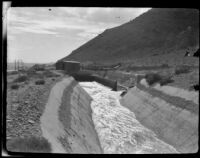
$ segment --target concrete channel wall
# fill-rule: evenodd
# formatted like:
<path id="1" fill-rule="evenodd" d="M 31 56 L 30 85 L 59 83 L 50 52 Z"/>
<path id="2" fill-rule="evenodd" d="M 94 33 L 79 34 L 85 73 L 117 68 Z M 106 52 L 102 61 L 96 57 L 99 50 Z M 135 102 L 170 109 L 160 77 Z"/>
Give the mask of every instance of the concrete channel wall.
<path id="1" fill-rule="evenodd" d="M 152 95 L 155 93 L 151 93 L 151 90 L 144 89 L 139 83 L 143 76 L 138 76 L 136 87 L 132 88 L 128 92 L 121 100 L 121 104 L 129 109 L 134 112 L 137 119 L 141 123 L 148 128 L 152 130 L 156 133 L 158 137 L 167 143 L 174 146 L 179 152 L 184 153 L 194 153 L 198 151 L 198 122 L 199 118 L 198 114 L 188 110 L 182 106 L 177 106 L 175 102 L 168 102 L 168 100 L 161 99 L 158 95 L 156 96 Z"/>
<path id="2" fill-rule="evenodd" d="M 58 82 L 52 89 L 47 103 L 45 109 L 45 111 L 41 118 L 41 127 L 43 132 L 43 136 L 48 140 L 51 145 L 52 153 L 79 153 L 77 154 L 83 153 L 87 154 L 96 153 L 102 153 L 102 151 L 98 137 L 92 120 L 92 110 L 90 104 L 92 99 L 82 87 L 71 77 L 66 76 L 62 81 Z"/>
<path id="3" fill-rule="evenodd" d="M 96 76 L 86 75 L 80 76 L 75 76 L 75 79 L 71 77 L 67 77 L 55 86 L 50 97 L 54 102 L 52 103 L 49 101 L 47 109 L 42 122 L 45 127 L 46 134 L 53 144 L 54 141 L 58 143 L 62 146 L 54 151 L 59 151 L 62 147 L 68 153 L 103 153 L 100 144 L 92 119 L 92 110 L 90 106 L 92 99 L 86 91 L 79 85 L 77 81 L 94 81 Z M 158 138 L 175 147 L 180 153 L 193 153 L 198 151 L 198 121 L 199 117 L 198 114 L 188 110 L 183 107 L 174 106 L 173 102 L 169 102 L 161 98 L 162 97 L 152 95 L 151 91 L 148 91 L 141 86 L 139 81 L 144 77 L 139 76 L 135 87 L 130 89 L 126 95 L 120 100 L 121 104 L 133 111 L 137 119 L 141 124 L 155 132 L 157 134 Z M 51 106 L 55 108 L 55 104 L 58 104 L 58 123 L 54 123 L 56 119 L 50 120 L 55 117 L 50 115 L 56 115 L 56 109 L 52 111 Z M 59 125 L 55 128 L 54 124 Z M 56 144 L 53 145 L 56 149 Z M 70 80 L 70 83 L 67 81 Z"/>
<path id="4" fill-rule="evenodd" d="M 135 113 L 137 120 L 141 122 L 144 126 L 150 129 L 156 133 L 159 138 L 169 144 L 174 146 L 179 152 L 184 153 L 194 153 L 198 151 L 198 147 L 199 135 L 198 131 L 199 117 L 198 113 L 199 109 L 198 105 L 179 97 L 167 95 L 162 94 L 162 92 L 156 91 L 152 88 L 148 87 L 148 88 L 140 84 L 140 82 L 145 76 L 145 74 L 132 75 L 128 73 L 123 75 L 117 72 L 113 71 L 107 73 L 109 79 L 113 79 L 117 78 L 118 80 L 122 82 L 128 78 L 133 80 L 135 87 L 128 90 L 128 92 L 120 101 L 122 105 L 128 108 Z M 91 81 L 95 79 L 92 76 Z"/>
<path id="5" fill-rule="evenodd" d="M 60 139 L 62 143 L 65 147 L 69 153 L 102 153 L 102 149 L 101 149 L 97 134 L 92 120 L 92 111 L 90 105 L 92 99 L 82 87 L 74 80 L 73 80 L 70 86 L 68 86 L 65 90 L 63 94 L 62 101 L 59 112 L 59 117 L 64 127 L 65 132 L 66 130 L 65 138 L 61 139 Z"/>

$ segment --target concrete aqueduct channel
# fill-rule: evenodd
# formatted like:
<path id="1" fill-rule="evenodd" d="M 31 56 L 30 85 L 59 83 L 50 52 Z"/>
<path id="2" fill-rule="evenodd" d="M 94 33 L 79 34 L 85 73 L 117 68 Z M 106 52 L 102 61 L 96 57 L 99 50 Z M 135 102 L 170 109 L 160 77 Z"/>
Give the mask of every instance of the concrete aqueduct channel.
<path id="1" fill-rule="evenodd" d="M 142 90 L 140 86 L 131 88 L 126 95 L 121 98 L 120 93 L 122 91 L 113 91 L 109 88 L 102 85 L 96 82 L 76 82 L 73 77 L 65 77 L 62 81 L 58 82 L 52 89 L 44 112 L 41 118 L 41 126 L 44 137 L 50 142 L 53 153 L 136 153 L 190 153 L 197 152 L 198 148 L 198 115 L 182 108 L 179 108 L 159 98 L 154 97 L 148 93 Z"/>
<path id="2" fill-rule="evenodd" d="M 62 80 L 55 85 L 52 89 L 44 112 L 41 118 L 41 126 L 44 137 L 50 142 L 52 149 L 52 153 L 102 153 L 102 152 L 96 131 L 95 131 L 91 116 L 91 112 L 90 103 L 92 99 L 80 86 L 72 77 L 67 77 Z"/>

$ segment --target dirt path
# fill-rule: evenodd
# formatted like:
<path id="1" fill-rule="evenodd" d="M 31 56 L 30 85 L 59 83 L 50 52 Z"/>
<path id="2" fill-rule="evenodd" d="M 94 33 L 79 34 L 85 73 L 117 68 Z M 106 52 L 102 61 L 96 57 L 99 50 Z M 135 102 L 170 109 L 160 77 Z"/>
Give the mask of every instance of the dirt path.
<path id="1" fill-rule="evenodd" d="M 166 94 L 171 95 L 169 96 L 174 96 L 182 98 L 186 100 L 188 100 L 194 102 L 196 104 L 198 104 L 199 100 L 198 102 L 199 95 L 198 92 L 192 91 L 190 91 L 176 87 L 168 86 L 161 86 L 158 84 L 156 85 L 152 88 L 156 88 L 155 89 L 165 93 Z"/>
<path id="2" fill-rule="evenodd" d="M 196 104 L 198 104 L 199 100 L 198 102 L 199 98 L 199 93 L 194 91 L 190 91 L 176 87 L 168 86 L 169 85 L 161 86 L 159 85 L 161 84 L 157 84 L 153 86 L 153 88 L 166 94 L 170 96 L 173 96 L 182 98 L 186 100 L 194 102 Z M 146 79 L 143 79 L 139 82 L 146 87 L 149 87 L 148 82 L 147 84 Z"/>
<path id="3" fill-rule="evenodd" d="M 62 136 L 64 133 L 63 126 L 61 122 L 59 121 L 58 116 L 58 110 L 61 103 L 61 101 L 64 89 L 71 83 L 72 79 L 73 78 L 64 78 L 63 80 L 55 84 L 50 93 L 48 101 L 46 105 L 45 110 L 41 118 L 41 127 L 43 135 L 50 143 L 52 147 L 52 152 L 55 153 L 66 153 L 65 149 L 63 147 L 57 138 L 60 136 Z"/>

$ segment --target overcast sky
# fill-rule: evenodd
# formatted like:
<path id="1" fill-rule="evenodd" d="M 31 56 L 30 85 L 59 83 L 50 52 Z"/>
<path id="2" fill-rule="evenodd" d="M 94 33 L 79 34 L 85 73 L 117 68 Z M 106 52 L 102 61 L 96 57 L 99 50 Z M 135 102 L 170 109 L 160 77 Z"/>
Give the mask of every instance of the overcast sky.
<path id="1" fill-rule="evenodd" d="M 106 29 L 118 26 L 131 20 L 150 9 L 148 8 L 100 8 L 64 7 L 46 8 L 48 7 L 26 7 L 14 7 L 8 9 L 7 16 L 7 26 L 8 48 L 8 52 L 7 56 L 8 62 L 12 62 L 16 59 L 21 59 L 25 62 L 39 62 L 37 63 L 55 62 L 59 59 L 65 57 L 80 46 L 104 31 Z"/>

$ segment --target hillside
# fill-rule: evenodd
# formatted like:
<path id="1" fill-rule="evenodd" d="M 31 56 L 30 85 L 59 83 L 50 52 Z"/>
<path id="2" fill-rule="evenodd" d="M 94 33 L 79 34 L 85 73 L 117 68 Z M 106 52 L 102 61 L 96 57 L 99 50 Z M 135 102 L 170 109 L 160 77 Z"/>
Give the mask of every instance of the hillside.
<path id="1" fill-rule="evenodd" d="M 106 30 L 101 34 L 91 40 L 72 52 L 69 56 L 63 58 L 60 60 L 75 60 L 83 62 L 87 61 L 104 62 L 108 62 L 131 61 L 134 59 L 144 58 L 150 56 L 158 55 L 167 54 L 172 52 L 175 53 L 180 50 L 184 50 L 188 48 L 197 48 L 199 44 L 199 11 L 195 9 L 178 9 L 156 8 L 152 9 L 129 22 L 114 28 Z"/>

